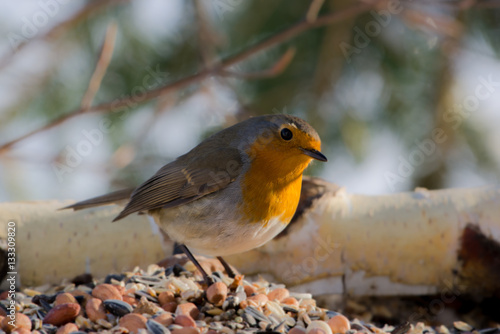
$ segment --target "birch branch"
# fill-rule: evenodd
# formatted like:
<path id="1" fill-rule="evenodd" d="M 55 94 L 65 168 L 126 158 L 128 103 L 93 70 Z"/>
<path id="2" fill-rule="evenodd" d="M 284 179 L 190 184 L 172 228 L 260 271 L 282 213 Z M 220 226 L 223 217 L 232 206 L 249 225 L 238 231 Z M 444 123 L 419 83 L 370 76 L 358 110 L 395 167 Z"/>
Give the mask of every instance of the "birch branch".
<path id="1" fill-rule="evenodd" d="M 318 179 L 305 179 L 301 202 L 295 219 L 283 233 L 267 244 L 255 250 L 225 258 L 245 275 L 261 274 L 285 283 L 294 290 L 316 294 L 335 293 L 348 293 L 354 295 L 393 295 L 432 294 L 449 289 L 492 295 L 500 292 L 500 186 L 430 191 L 420 189 L 414 192 L 380 196 L 369 196 L 350 194 L 334 185 Z M 42 201 L 37 202 L 0 203 L 0 222 L 16 222 L 18 271 L 23 286 L 54 284 L 86 272 L 98 277 L 160 261 L 172 252 L 173 243 L 163 238 L 156 226 L 144 215 L 131 216 L 117 223 L 110 222 L 120 209 L 117 205 L 74 212 L 57 210 L 72 201 Z M 0 229 L 0 240 L 5 240 L 7 228 Z"/>

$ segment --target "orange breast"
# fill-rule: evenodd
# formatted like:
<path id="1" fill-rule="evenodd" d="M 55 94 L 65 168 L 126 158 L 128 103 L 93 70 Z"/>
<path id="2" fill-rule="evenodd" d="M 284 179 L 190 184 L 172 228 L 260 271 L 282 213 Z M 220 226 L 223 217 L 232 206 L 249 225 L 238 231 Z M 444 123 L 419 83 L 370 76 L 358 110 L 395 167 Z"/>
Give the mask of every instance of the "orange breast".
<path id="1" fill-rule="evenodd" d="M 299 201 L 302 183 L 302 173 L 311 160 L 302 155 L 288 155 L 278 154 L 274 151 L 260 148 L 251 154 L 252 158 L 251 166 L 241 181 L 243 203 L 241 205 L 241 209 L 245 218 L 252 222 L 261 222 L 267 225 L 271 219 L 280 216 L 283 223 L 288 224 L 295 212 Z"/>

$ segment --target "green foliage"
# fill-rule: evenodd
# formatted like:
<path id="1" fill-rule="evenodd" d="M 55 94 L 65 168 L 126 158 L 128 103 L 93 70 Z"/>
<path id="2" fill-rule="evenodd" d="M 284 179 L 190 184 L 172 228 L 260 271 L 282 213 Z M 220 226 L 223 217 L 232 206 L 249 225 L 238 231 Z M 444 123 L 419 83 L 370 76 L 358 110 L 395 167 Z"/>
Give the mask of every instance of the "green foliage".
<path id="1" fill-rule="evenodd" d="M 500 10 L 477 6 L 460 13 L 456 9 L 439 13 L 464 28 L 451 37 L 441 30 L 438 21 L 435 28 L 412 22 L 404 15 L 393 15 L 379 33 L 369 37 L 369 43 L 347 57 L 342 43 L 356 47 L 358 30 L 365 32 L 368 24 L 376 21 L 373 11 L 322 28 L 312 29 L 261 52 L 232 67 L 234 73 L 254 73 L 270 69 L 290 47 L 295 50 L 294 58 L 284 72 L 274 77 L 256 79 L 232 78 L 218 79 L 218 84 L 227 85 L 237 98 L 241 112 L 236 117 L 285 111 L 308 119 L 321 134 L 324 147 L 342 147 L 361 165 L 368 153 L 369 143 L 380 129 L 390 130 L 409 151 L 414 142 L 429 137 L 432 129 L 439 125 L 440 113 L 448 107 L 444 101 L 453 86 L 455 57 L 467 44 L 468 39 L 483 39 L 498 59 L 500 48 Z M 51 44 L 59 50 L 58 58 L 38 81 L 38 87 L 27 92 L 22 100 L 10 107 L 0 119 L 8 123 L 14 119 L 13 113 L 28 115 L 33 124 L 46 123 L 78 108 L 95 66 L 109 21 L 114 20 L 118 23 L 118 35 L 112 60 L 94 101 L 94 105 L 112 101 L 131 94 L 141 86 L 145 77 L 156 68 L 169 73 L 162 84 L 173 82 L 197 73 L 205 67 L 203 56 L 205 50 L 215 61 L 234 55 L 304 19 L 309 6 L 309 1 L 271 1 L 257 0 L 245 2 L 220 0 L 213 2 L 201 2 L 208 27 L 201 26 L 194 2 L 182 2 L 182 18 L 172 33 L 147 36 L 134 23 L 135 7 L 126 2 L 97 11 L 71 26 Z M 461 137 L 468 141 L 483 170 L 499 174 L 499 168 L 489 152 L 480 131 L 473 131 L 466 119 L 466 125 L 457 129 L 458 135 L 466 129 Z M 110 177 L 137 185 L 137 172 L 142 170 L 138 161 L 158 162 L 170 157 L 157 157 L 154 148 L 147 140 L 137 144 L 137 159 L 123 171 L 112 170 Z M 140 139 L 128 132 L 130 119 L 117 111 L 102 115 L 117 128 L 108 136 L 113 152 L 123 145 Z M 198 82 L 174 93 L 180 105 L 204 88 L 202 83 Z M 319 16 L 353 5 L 346 1 L 325 1 Z M 158 106 L 155 100 L 126 109 L 129 114 L 150 112 L 151 117 Z M 452 141 L 443 146 L 439 160 L 445 165 L 447 153 L 460 143 Z M 432 188 L 441 184 L 446 175 L 439 174 L 431 184 L 411 184 Z M 433 4 L 419 6 L 420 10 L 432 12 Z M 318 164 L 310 172 L 319 173 L 324 166 Z M 422 182 L 417 176 L 413 176 L 413 182 Z"/>

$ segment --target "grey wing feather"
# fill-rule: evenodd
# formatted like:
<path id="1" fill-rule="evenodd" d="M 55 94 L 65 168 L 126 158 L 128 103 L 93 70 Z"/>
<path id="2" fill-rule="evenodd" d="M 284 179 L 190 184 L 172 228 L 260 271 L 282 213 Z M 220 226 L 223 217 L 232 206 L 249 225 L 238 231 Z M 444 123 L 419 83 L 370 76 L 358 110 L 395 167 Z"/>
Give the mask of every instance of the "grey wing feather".
<path id="1" fill-rule="evenodd" d="M 170 208 L 196 200 L 208 194 L 222 189 L 235 180 L 241 170 L 242 160 L 238 149 L 232 148 L 224 148 L 215 150 L 207 157 L 197 157 L 189 160 L 184 156 L 173 162 L 163 167 L 152 177 L 136 189 L 132 194 L 130 200 L 125 208 L 113 221 L 119 220 L 132 213 L 162 208 Z M 221 163 L 217 158 L 219 155 L 232 162 L 230 170 L 227 165 L 221 168 Z"/>
<path id="2" fill-rule="evenodd" d="M 129 199 L 135 188 L 128 188 L 130 189 L 125 189 L 117 191 L 104 195 L 92 198 L 87 200 L 81 201 L 66 207 L 60 209 L 60 210 L 67 209 L 79 210 L 99 206 L 113 204 Z"/>

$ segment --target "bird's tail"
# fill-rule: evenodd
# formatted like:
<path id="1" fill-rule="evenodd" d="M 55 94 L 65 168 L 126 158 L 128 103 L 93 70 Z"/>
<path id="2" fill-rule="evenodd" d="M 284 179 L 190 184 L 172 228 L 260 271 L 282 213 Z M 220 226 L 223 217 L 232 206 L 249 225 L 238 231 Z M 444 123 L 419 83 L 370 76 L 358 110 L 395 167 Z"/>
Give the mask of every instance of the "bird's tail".
<path id="1" fill-rule="evenodd" d="M 124 189 L 86 200 L 78 202 L 69 206 L 64 207 L 59 210 L 68 209 L 79 210 L 93 207 L 106 205 L 113 204 L 117 204 L 128 200 L 135 188 L 130 188 L 128 189 Z"/>

